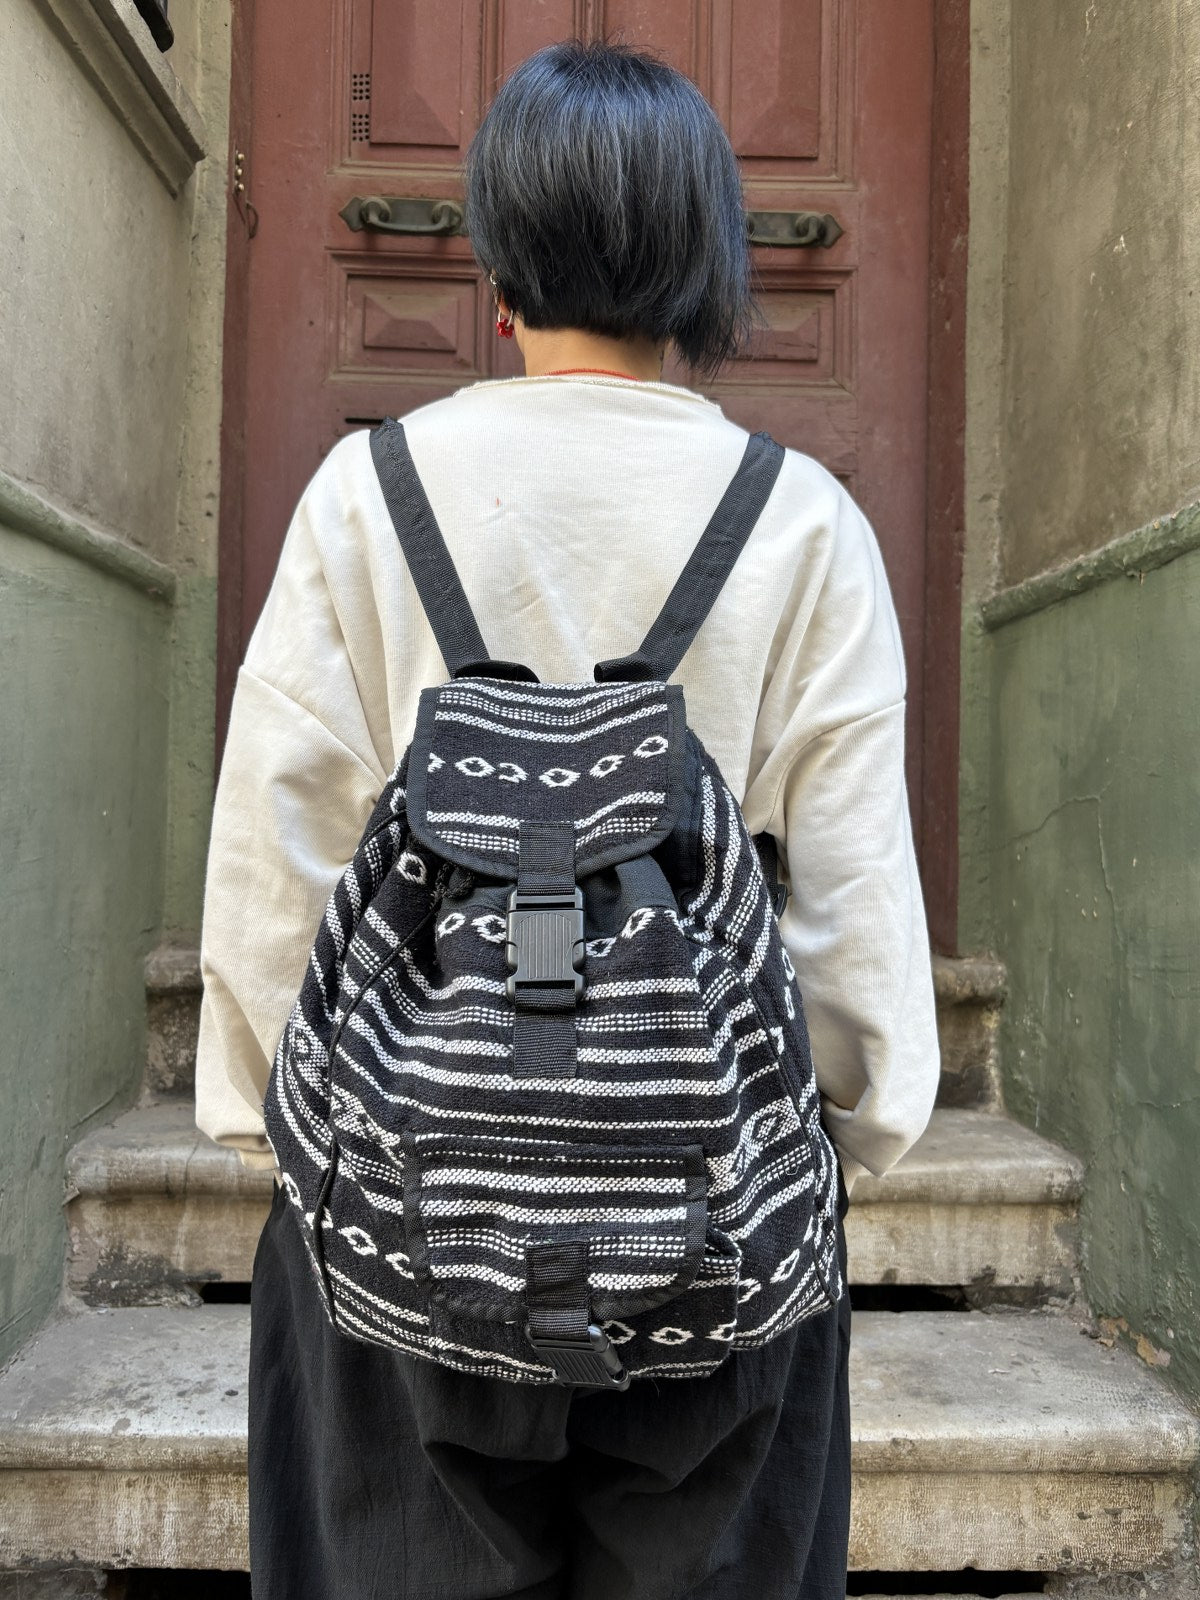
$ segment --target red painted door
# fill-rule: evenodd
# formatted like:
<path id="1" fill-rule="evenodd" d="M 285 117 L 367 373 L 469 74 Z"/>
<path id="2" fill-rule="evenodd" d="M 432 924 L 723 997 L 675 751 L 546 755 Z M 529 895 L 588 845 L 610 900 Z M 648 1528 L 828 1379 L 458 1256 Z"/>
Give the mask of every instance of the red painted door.
<path id="1" fill-rule="evenodd" d="M 517 351 L 494 337 L 490 297 L 463 237 L 392 236 L 350 229 L 339 213 L 351 198 L 373 195 L 461 199 L 460 162 L 496 84 L 526 54 L 561 37 L 601 35 L 652 48 L 693 77 L 720 113 L 742 162 L 747 206 L 755 211 L 829 213 L 843 230 L 831 247 L 754 247 L 764 322 L 751 352 L 706 388 L 731 417 L 815 456 L 844 480 L 874 522 L 891 576 L 908 653 L 910 678 L 910 794 L 917 823 L 921 783 L 931 116 L 934 0 L 612 0 L 545 0 L 534 6 L 491 0 L 253 0 L 248 191 L 259 221 L 248 251 L 244 433 L 240 570 L 222 573 L 243 648 L 266 594 L 290 513 L 305 482 L 338 436 L 487 376 L 519 371 Z"/>

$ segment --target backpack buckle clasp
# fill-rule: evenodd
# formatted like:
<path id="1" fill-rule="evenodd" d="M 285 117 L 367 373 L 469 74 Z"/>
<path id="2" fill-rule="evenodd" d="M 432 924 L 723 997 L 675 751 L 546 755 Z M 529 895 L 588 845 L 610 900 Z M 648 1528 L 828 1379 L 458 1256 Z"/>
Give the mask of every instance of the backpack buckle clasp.
<path id="1" fill-rule="evenodd" d="M 530 1343 L 555 1371 L 557 1381 L 566 1385 L 626 1390 L 630 1383 L 630 1376 L 607 1334 L 594 1324 L 588 1324 L 586 1334 L 580 1338 L 541 1338 L 530 1335 Z"/>
<path id="2" fill-rule="evenodd" d="M 505 988 L 510 1002 L 518 1005 L 522 989 L 533 986 L 542 991 L 561 990 L 563 1007 L 568 1010 L 576 1004 L 583 990 L 584 924 L 582 892 L 577 886 L 572 893 L 533 893 L 514 888 L 509 895 L 505 953 L 510 971 Z"/>

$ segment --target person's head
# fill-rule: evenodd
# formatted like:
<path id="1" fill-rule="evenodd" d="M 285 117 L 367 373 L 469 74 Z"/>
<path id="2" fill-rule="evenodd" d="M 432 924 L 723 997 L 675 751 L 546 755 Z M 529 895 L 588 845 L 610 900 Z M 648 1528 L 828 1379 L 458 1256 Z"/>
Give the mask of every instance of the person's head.
<path id="1" fill-rule="evenodd" d="M 747 328 L 750 308 L 749 259 L 737 159 L 715 112 L 690 79 L 653 57 L 621 46 L 569 42 L 546 47 L 520 64 L 502 86 L 472 142 L 466 162 L 466 223 L 476 258 L 528 329 L 570 328 L 622 338 L 639 336 L 674 345 L 688 366 L 709 374 L 737 349 Z"/>

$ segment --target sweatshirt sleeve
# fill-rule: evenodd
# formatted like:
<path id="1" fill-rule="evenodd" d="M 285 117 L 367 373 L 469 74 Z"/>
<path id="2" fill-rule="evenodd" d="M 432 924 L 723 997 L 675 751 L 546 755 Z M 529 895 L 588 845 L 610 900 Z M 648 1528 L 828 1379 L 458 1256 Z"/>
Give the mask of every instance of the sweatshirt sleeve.
<path id="1" fill-rule="evenodd" d="M 268 597 L 238 675 L 215 800 L 206 873 L 200 952 L 203 988 L 196 1070 L 196 1123 L 213 1140 L 237 1148 L 245 1165 L 273 1165 L 263 1126 L 262 1101 L 275 1050 L 302 980 L 311 944 L 329 895 L 349 860 L 387 775 L 371 742 L 322 552 L 349 546 L 337 536 L 345 514 L 337 445 L 309 481 L 293 513 Z"/>
<path id="2" fill-rule="evenodd" d="M 761 706 L 755 735 L 762 764 L 753 786 L 755 810 L 782 847 L 792 891 L 779 927 L 802 991 L 825 1127 L 837 1149 L 848 1189 L 864 1169 L 882 1176 L 914 1142 L 928 1123 L 938 1084 L 940 1063 L 927 927 L 914 849 L 904 770 L 905 669 L 898 623 L 877 542 L 868 521 L 848 493 L 827 477 L 832 499 L 818 585 L 798 598 Z"/>

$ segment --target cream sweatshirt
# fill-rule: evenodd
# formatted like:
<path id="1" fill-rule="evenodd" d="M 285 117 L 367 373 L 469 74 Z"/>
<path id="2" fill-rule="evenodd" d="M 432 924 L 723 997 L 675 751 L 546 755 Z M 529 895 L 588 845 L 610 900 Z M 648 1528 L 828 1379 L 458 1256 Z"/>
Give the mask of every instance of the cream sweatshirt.
<path id="1" fill-rule="evenodd" d="M 751 829 L 775 835 L 792 889 L 780 926 L 803 996 L 825 1123 L 850 1187 L 864 1168 L 882 1175 L 921 1134 L 932 1107 L 940 1069 L 928 942 L 903 775 L 905 669 L 893 602 L 873 530 L 849 494 L 813 459 L 789 449 L 775 489 L 730 578 L 678 670 L 691 726 L 717 762 Z M 203 987 L 196 1083 L 198 1127 L 254 1165 L 274 1163 L 260 1113 L 267 1076 L 329 894 L 352 855 L 374 801 L 412 736 L 419 691 L 447 676 L 381 497 L 365 428 L 338 440 L 307 483 L 289 524 L 276 573 L 237 680 L 212 820 L 201 941 Z M 595 662 L 638 646 L 739 463 L 747 436 L 715 403 L 682 386 L 596 376 L 553 376 L 477 382 L 403 417 L 414 461 L 492 655 L 526 663 L 544 682 L 590 680 Z"/>

